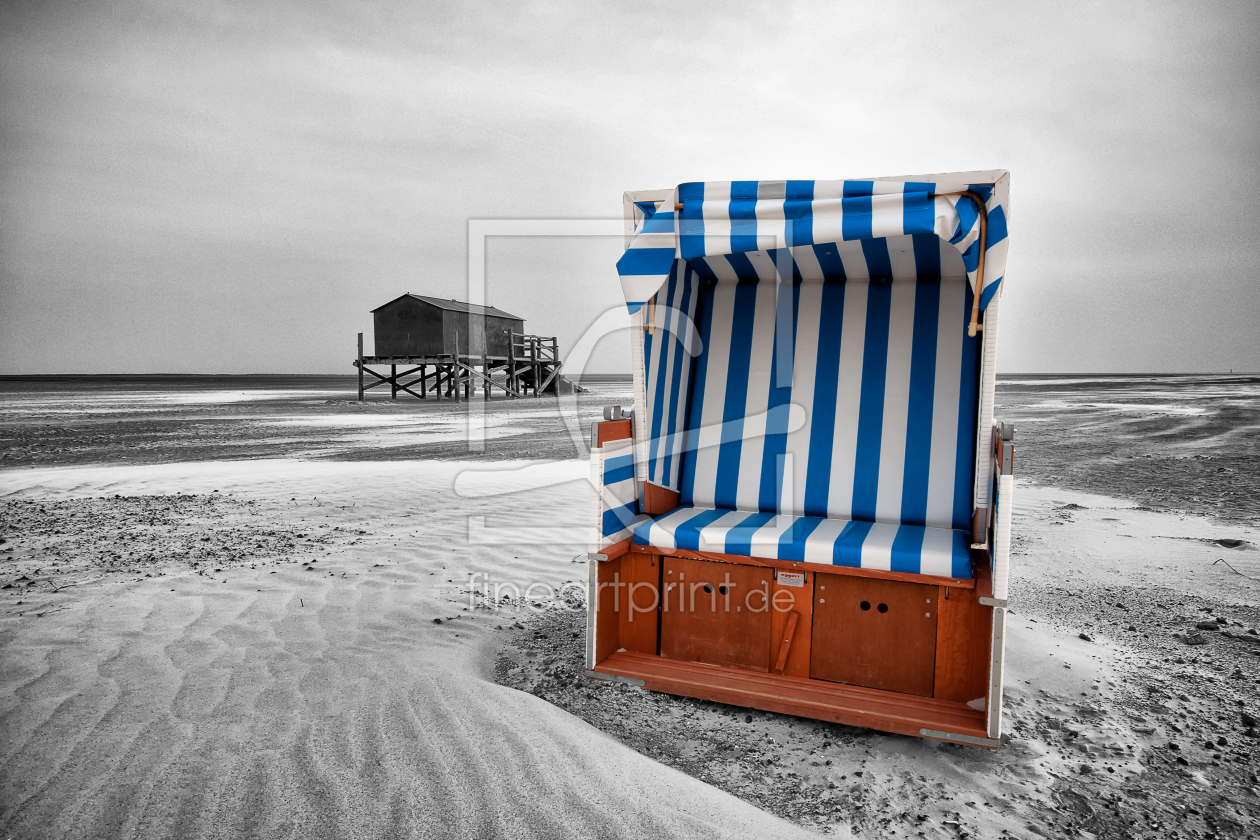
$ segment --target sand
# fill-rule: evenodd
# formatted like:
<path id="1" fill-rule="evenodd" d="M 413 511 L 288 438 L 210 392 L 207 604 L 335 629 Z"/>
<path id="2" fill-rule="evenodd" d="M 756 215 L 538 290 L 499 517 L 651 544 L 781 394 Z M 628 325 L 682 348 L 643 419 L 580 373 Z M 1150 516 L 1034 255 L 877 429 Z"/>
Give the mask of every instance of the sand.
<path id="1" fill-rule="evenodd" d="M 627 741 L 643 752 L 782 816 L 825 833 L 849 831 L 864 837 L 908 836 L 1063 837 L 1082 831 L 1098 837 L 1166 837 L 1174 826 L 1185 836 L 1248 837 L 1260 829 L 1260 788 L 1257 732 L 1242 715 L 1260 715 L 1260 553 L 1255 530 L 1135 508 L 1134 502 L 1024 483 L 1017 488 L 1021 534 L 1008 628 L 1003 747 L 994 753 L 703 702 L 679 701 L 628 688 L 599 694 L 571 677 L 581 660 L 578 614 L 562 609 L 525 624 L 498 662 L 498 680 L 545 698 Z M 1200 621 L 1223 618 L 1222 630 L 1200 632 L 1206 643 L 1189 647 L 1183 640 Z M 1224 532 L 1246 541 L 1233 550 L 1213 543 Z M 1224 553 L 1251 578 L 1214 562 Z"/>
<path id="2" fill-rule="evenodd" d="M 1022 388 L 1009 407 L 1021 425 L 1004 746 L 996 753 L 708 704 L 589 681 L 579 676 L 582 616 L 572 598 L 585 576 L 586 472 L 568 428 L 548 401 L 492 402 L 486 428 L 509 430 L 468 454 L 464 407 L 345 400 L 344 391 L 303 381 L 99 389 L 24 389 L 0 408 L 0 435 L 9 445 L 0 489 L 0 837 L 280 837 L 852 836 L 871 837 L 1251 836 L 1260 831 L 1259 741 L 1247 715 L 1260 716 L 1260 536 L 1246 507 L 1224 511 L 1201 490 L 1218 466 L 1249 474 L 1255 436 L 1220 431 L 1219 412 L 1254 413 L 1257 391 L 1180 402 L 1207 411 L 1159 414 L 1178 440 L 1124 431 L 1142 411 L 1107 406 L 1158 405 L 1149 384 L 1090 380 Z M 533 590 L 536 603 L 488 603 L 469 589 L 471 574 Z M 1144 493 L 1140 462 L 1151 452 L 1161 457 L 1159 494 Z M 608 385 L 578 408 L 626 399 L 624 386 Z M 1077 456 L 1071 427 L 1082 410 L 1094 418 Z M 1171 385 L 1174 394 L 1219 386 L 1190 382 Z M 1107 422 L 1123 459 L 1106 455 Z M 505 460 L 512 439 L 526 458 Z"/>
<path id="3" fill-rule="evenodd" d="M 0 682 L 0 743 L 4 744 L 0 823 L 11 837 L 342 837 L 792 836 L 800 831 L 767 813 L 643 756 L 545 702 L 486 680 L 497 618 L 466 610 L 460 588 L 470 569 L 484 569 L 506 579 L 560 583 L 581 570 L 569 562 L 580 550 L 524 548 L 506 557 L 494 547 L 468 547 L 464 518 L 455 511 L 420 522 L 447 495 L 462 464 L 425 462 L 355 464 L 285 461 L 31 469 L 0 477 L 7 498 L 73 499 L 170 493 L 231 495 L 255 503 L 261 523 L 317 531 L 337 527 L 369 534 L 310 556 L 268 559 L 206 575 L 168 567 L 162 577 L 116 578 L 56 593 L 35 585 L 19 606 L 9 599 L 0 622 L 5 664 Z M 466 506 L 502 525 L 533 512 L 505 507 L 501 498 Z M 578 508 L 579 486 L 565 486 L 556 506 Z"/>

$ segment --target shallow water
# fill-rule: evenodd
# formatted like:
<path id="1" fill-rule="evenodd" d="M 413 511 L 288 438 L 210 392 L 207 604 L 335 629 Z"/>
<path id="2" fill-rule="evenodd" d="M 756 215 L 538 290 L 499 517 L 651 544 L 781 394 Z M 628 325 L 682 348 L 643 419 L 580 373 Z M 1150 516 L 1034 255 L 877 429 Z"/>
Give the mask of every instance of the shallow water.
<path id="1" fill-rule="evenodd" d="M 1221 520 L 1253 525 L 1260 524 L 1260 438 L 1260 376 L 1208 376 L 1043 378 L 1015 377 L 999 380 L 996 400 L 998 419 L 1016 424 L 1016 475 L 1029 480 L 1131 499 L 1154 508 L 1202 513 Z"/>
<path id="2" fill-rule="evenodd" d="M 576 396 L 483 400 L 478 393 L 472 401 L 420 400 L 404 395 L 395 401 L 382 392 L 369 392 L 366 401 L 358 402 L 354 377 L 168 377 L 161 379 L 112 377 L 82 380 L 0 380 L 0 466 L 170 462 L 276 457 L 355 460 L 435 459 L 548 459 L 585 457 L 584 437 L 606 403 L 631 401 L 629 381 L 586 385 L 588 392 Z"/>

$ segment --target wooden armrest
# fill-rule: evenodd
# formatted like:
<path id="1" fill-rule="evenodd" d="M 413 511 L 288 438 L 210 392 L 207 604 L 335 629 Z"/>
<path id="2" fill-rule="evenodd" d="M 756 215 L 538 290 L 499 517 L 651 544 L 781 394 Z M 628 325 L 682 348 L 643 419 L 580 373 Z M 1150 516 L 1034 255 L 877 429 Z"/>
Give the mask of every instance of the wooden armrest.
<path id="1" fill-rule="evenodd" d="M 600 448 L 606 443 L 617 440 L 628 439 L 632 437 L 632 419 L 622 419 L 597 422 L 592 425 L 592 448 Z"/>

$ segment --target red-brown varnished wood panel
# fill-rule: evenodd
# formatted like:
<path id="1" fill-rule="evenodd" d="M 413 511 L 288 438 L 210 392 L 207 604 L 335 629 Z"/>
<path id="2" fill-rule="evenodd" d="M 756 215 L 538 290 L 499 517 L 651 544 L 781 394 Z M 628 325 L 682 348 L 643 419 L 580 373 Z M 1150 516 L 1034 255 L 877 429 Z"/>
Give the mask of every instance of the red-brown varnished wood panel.
<path id="1" fill-rule="evenodd" d="M 979 590 L 964 590 L 938 586 L 938 618 L 935 677 L 933 696 L 939 699 L 967 702 L 986 697 L 992 636 L 992 608 L 979 604 Z"/>
<path id="2" fill-rule="evenodd" d="M 601 421 L 596 424 L 598 439 L 595 445 L 599 446 L 612 441 L 630 438 L 632 434 L 632 420 L 627 419 L 623 420 Z"/>
<path id="3" fill-rule="evenodd" d="M 642 680 L 646 689 L 753 708 L 916 736 L 926 729 L 982 738 L 986 737 L 985 715 L 963 704 L 778 674 L 764 674 L 619 651 L 596 665 L 596 671 Z"/>
<path id="4" fill-rule="evenodd" d="M 785 574 L 804 575 L 804 585 L 800 587 L 783 585 L 778 578 L 779 569 L 774 571 L 772 602 L 772 636 L 770 642 L 772 661 L 777 660 L 790 612 L 795 611 L 800 617 L 796 625 L 783 674 L 805 678 L 809 677 L 814 578 L 813 572 L 789 571 Z"/>
<path id="5" fill-rule="evenodd" d="M 814 678 L 921 696 L 931 696 L 933 691 L 937 626 L 937 586 L 827 574 L 815 576 L 813 625 L 810 674 Z"/>
<path id="6" fill-rule="evenodd" d="M 652 654 L 657 653 L 660 580 L 661 566 L 659 559 L 651 555 L 629 554 L 623 556 L 620 576 L 623 584 L 621 595 L 618 627 L 620 638 L 620 647 L 630 651 Z"/>
<path id="7" fill-rule="evenodd" d="M 975 588 L 977 597 L 992 598 L 993 593 L 992 586 L 992 579 L 991 560 L 988 551 L 973 551 L 973 572 L 975 580 Z"/>
<path id="8" fill-rule="evenodd" d="M 596 662 L 602 661 L 621 647 L 620 640 L 618 606 L 620 600 L 618 584 L 620 580 L 622 558 L 597 563 L 597 595 L 595 627 L 596 638 L 595 651 Z"/>
<path id="9" fill-rule="evenodd" d="M 658 516 L 671 512 L 678 507 L 680 498 L 679 493 L 646 481 L 644 487 L 643 512 L 652 516 Z"/>
<path id="10" fill-rule="evenodd" d="M 665 557 L 663 567 L 664 602 L 661 615 L 660 655 L 673 659 L 765 672 L 769 671 L 770 659 L 772 574 L 770 570 L 753 566 L 716 563 L 682 558 Z"/>

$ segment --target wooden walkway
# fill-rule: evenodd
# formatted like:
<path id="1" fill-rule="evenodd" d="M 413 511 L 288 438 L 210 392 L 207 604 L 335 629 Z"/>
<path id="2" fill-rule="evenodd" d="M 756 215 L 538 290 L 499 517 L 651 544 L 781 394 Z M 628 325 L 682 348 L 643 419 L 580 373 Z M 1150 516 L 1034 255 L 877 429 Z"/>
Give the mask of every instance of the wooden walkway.
<path id="1" fill-rule="evenodd" d="M 557 338 L 511 333 L 508 356 L 473 355 L 454 353 L 427 357 L 405 356 L 364 356 L 363 351 L 363 333 L 358 334 L 358 358 L 352 363 L 358 369 L 358 399 L 362 401 L 367 390 L 378 387 L 389 387 L 391 399 L 397 399 L 400 392 L 422 399 L 473 399 L 479 388 L 483 398 L 488 400 L 496 390 L 509 398 L 538 397 L 545 393 L 559 394 L 561 385 L 577 388 L 559 375 L 564 362 L 559 358 Z M 389 368 L 387 373 L 372 368 Z"/>

